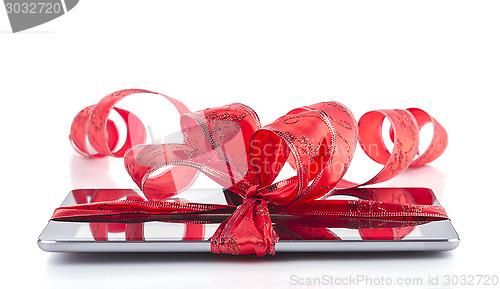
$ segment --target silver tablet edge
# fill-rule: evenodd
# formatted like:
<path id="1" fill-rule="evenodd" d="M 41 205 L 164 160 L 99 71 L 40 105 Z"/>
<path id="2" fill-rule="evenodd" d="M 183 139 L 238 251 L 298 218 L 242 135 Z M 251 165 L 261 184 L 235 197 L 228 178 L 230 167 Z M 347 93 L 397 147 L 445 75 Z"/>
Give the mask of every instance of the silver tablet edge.
<path id="1" fill-rule="evenodd" d="M 385 251 L 446 251 L 455 249 L 460 243 L 459 238 L 444 240 L 412 240 L 388 241 L 378 240 L 374 241 L 358 240 L 326 241 L 281 241 L 276 244 L 276 252 L 362 252 Z M 188 241 L 172 241 L 168 242 L 162 241 L 135 242 L 127 241 L 100 242 L 90 241 L 52 241 L 39 239 L 37 243 L 40 249 L 49 252 L 210 252 L 210 242 Z"/>

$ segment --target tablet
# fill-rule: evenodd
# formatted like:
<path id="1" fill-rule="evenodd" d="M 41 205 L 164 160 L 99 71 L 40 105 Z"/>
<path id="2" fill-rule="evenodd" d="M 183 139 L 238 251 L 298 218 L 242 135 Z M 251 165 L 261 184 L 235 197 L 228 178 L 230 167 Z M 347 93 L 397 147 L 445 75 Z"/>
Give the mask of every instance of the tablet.
<path id="1" fill-rule="evenodd" d="M 276 252 L 322 252 L 395 251 L 435 251 L 452 250 L 458 246 L 459 238 L 450 220 L 410 222 L 369 219 L 309 217 L 271 216 L 274 228 L 279 236 L 279 242 L 275 245 Z M 38 240 L 38 245 L 42 250 L 50 252 L 210 252 L 210 238 L 220 223 L 229 215 L 203 216 L 200 220 L 177 222 L 156 221 L 125 223 L 49 221 Z M 342 195 L 334 194 L 326 197 L 344 199 L 363 198 L 396 202 L 439 205 L 432 191 L 426 188 L 365 188 L 345 191 Z M 78 189 L 70 192 L 61 206 L 108 200 L 121 200 L 129 198 L 146 199 L 140 190 L 128 189 Z M 170 201 L 216 204 L 232 203 L 233 196 L 227 190 L 215 189 L 189 189 Z"/>

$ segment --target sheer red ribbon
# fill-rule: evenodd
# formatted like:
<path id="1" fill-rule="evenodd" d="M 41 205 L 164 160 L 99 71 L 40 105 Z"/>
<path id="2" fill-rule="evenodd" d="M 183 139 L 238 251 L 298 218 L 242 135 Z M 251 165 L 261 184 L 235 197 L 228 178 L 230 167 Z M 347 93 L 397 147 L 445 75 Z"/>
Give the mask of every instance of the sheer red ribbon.
<path id="1" fill-rule="evenodd" d="M 200 214 L 210 212 L 231 212 L 230 217 L 223 221 L 211 239 L 211 249 L 213 253 L 273 255 L 278 236 L 273 228 L 270 213 L 289 215 L 428 221 L 446 219 L 446 212 L 439 206 L 370 200 L 324 200 L 326 194 L 348 194 L 354 190 L 341 190 L 387 181 L 409 166 L 420 166 L 434 160 L 444 152 L 447 144 L 447 133 L 435 119 L 422 110 L 414 108 L 403 110 L 379 110 L 366 113 L 357 123 L 351 112 L 339 102 L 324 102 L 295 109 L 262 128 L 255 112 L 244 104 L 234 104 L 193 112 L 178 100 L 165 96 L 180 113 L 180 124 L 185 143 L 143 144 L 146 137 L 144 125 L 134 114 L 114 107 L 117 102 L 130 94 L 154 92 L 134 89 L 119 91 L 105 97 L 97 105 L 88 107 L 81 111 L 73 121 L 70 138 L 76 150 L 89 157 L 109 156 L 124 157 L 128 173 L 150 201 L 125 200 L 121 201 L 108 201 L 57 208 L 52 219 L 59 220 L 146 219 L 156 215 Z M 200 171 L 238 197 L 233 205 L 215 205 L 169 202 L 165 200 L 189 188 Z M 342 179 L 350 164 L 358 139 L 362 148 L 369 157 L 384 166 L 376 176 L 361 185 Z M 120 148 L 116 148 L 119 139 L 117 127 L 108 117 L 113 108 L 122 117 L 127 127 L 126 143 Z M 434 126 L 433 139 L 424 153 L 418 153 L 419 130 L 428 122 Z M 391 138 L 394 144 L 392 152 L 388 151 L 382 137 L 382 125 L 385 118 L 391 122 Z M 296 175 L 281 181 L 275 181 L 286 162 L 295 170 Z M 91 153 L 86 144 L 87 140 L 97 153 Z"/>
<path id="2" fill-rule="evenodd" d="M 97 241 L 108 241 L 108 233 L 125 233 L 125 240 L 130 241 L 145 241 L 144 230 L 144 222 L 138 222 L 117 223 L 109 222 L 91 222 L 89 225 L 90 231 L 93 237 Z M 146 200 L 133 190 L 129 189 L 79 189 L 77 190 L 73 190 L 73 196 L 77 204 L 93 203 L 114 201 L 124 199 L 127 201 L 132 201 L 145 202 Z M 182 240 L 189 241 L 196 241 L 203 240 L 204 230 L 203 224 L 199 222 L 192 222 L 186 221 L 185 231 Z M 176 199 L 175 202 L 187 202 L 181 199 Z"/>

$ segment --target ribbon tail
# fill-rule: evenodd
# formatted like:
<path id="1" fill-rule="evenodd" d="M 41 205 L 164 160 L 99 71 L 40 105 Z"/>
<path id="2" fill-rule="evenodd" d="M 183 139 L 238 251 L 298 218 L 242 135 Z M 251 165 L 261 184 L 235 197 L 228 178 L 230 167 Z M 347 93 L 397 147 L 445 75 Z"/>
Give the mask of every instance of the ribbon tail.
<path id="1" fill-rule="evenodd" d="M 254 254 L 258 256 L 263 256 L 267 254 L 275 255 L 275 245 L 278 241 L 278 236 L 273 227 L 266 201 L 258 198 L 248 198 L 236 210 L 233 214 L 220 225 L 211 239 L 211 252 L 219 254 L 230 254 L 237 255 Z"/>

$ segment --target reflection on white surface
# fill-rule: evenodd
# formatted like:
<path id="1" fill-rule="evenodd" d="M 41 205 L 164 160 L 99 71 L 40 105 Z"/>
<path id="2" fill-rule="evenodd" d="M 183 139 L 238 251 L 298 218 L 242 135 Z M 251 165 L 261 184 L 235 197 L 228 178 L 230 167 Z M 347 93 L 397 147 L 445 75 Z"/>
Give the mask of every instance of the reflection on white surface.
<path id="1" fill-rule="evenodd" d="M 197 253 L 105 253 L 101 254 L 91 253 L 53 253 L 48 261 L 43 284 L 45 288 L 65 288 L 69 285 L 75 288 L 114 288 L 119 284 L 119 288 L 148 288 L 184 288 L 188 287 L 199 288 L 284 288 L 293 287 L 292 275 L 304 278 L 322 277 L 324 275 L 346 278 L 353 274 L 361 274 L 373 277 L 382 276 L 397 276 L 426 278 L 435 272 L 435 267 L 443 268 L 440 273 L 446 273 L 455 260 L 452 252 L 382 253 L 279 253 L 278 255 L 261 258 L 253 256 L 231 256 Z M 432 263 L 432 267 L 427 266 Z"/>
<path id="2" fill-rule="evenodd" d="M 394 178 L 386 182 L 379 185 L 379 186 L 384 187 L 426 187 L 432 189 L 438 200 L 442 200 L 444 196 L 446 189 L 446 174 L 439 169 L 435 167 L 431 164 L 415 168 L 408 168 L 404 170 Z"/>
<path id="3" fill-rule="evenodd" d="M 110 163 L 114 160 L 109 157 L 91 159 L 80 155 L 76 153 L 73 153 L 70 158 L 70 168 L 71 184 L 73 188 L 100 187 L 117 187 L 117 184 L 109 174 L 110 170 Z"/>

